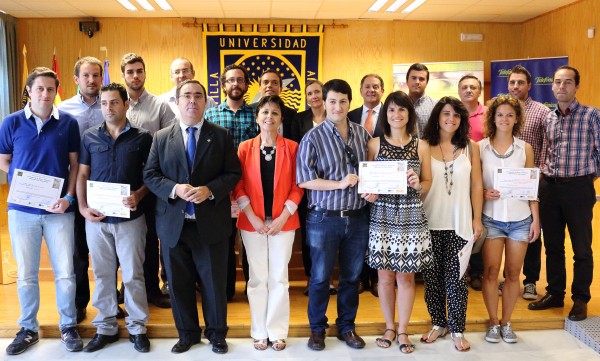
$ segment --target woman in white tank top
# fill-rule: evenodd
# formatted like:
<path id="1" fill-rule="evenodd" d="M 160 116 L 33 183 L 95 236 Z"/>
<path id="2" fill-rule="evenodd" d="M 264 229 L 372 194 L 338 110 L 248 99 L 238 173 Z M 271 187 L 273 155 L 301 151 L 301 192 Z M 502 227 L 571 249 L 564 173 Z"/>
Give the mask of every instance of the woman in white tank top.
<path id="1" fill-rule="evenodd" d="M 469 351 L 470 345 L 463 333 L 465 328 L 468 293 L 465 275 L 466 267 L 461 267 L 461 263 L 469 259 L 473 241 L 479 237 L 483 229 L 481 220 L 483 191 L 478 145 L 468 138 L 469 130 L 469 114 L 461 102 L 453 97 L 443 97 L 435 106 L 424 131 L 423 139 L 428 142 L 431 154 L 432 185 L 424 201 L 424 206 L 430 228 L 434 257 L 434 267 L 424 272 L 425 288 L 425 299 L 433 324 L 432 330 L 421 338 L 422 343 L 432 343 L 439 337 L 444 337 L 449 330 L 454 341 L 454 347 L 459 351 Z"/>

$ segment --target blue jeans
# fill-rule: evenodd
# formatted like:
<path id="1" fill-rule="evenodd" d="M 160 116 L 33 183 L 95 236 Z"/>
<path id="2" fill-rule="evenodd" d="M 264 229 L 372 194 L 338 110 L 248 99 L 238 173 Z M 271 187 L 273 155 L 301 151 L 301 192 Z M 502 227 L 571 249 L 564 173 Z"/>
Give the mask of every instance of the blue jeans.
<path id="1" fill-rule="evenodd" d="M 329 283 L 336 259 L 338 257 L 339 273 L 339 284 L 337 298 L 337 310 L 338 316 L 336 323 L 339 333 L 343 333 L 355 330 L 355 320 L 359 301 L 358 292 L 358 284 L 365 257 L 368 241 L 368 213 L 366 209 L 362 214 L 350 217 L 329 216 L 315 211 L 309 211 L 307 218 L 307 243 L 310 248 L 310 253 L 312 264 L 309 291 L 308 316 L 312 332 L 323 332 L 328 326 L 326 312 L 329 300 Z"/>
<path id="2" fill-rule="evenodd" d="M 75 290 L 75 278 L 73 266 L 74 242 L 74 213 L 37 215 L 15 210 L 9 210 L 8 215 L 9 231 L 13 253 L 18 266 L 18 273 L 17 288 L 21 311 L 21 316 L 18 322 L 19 326 L 38 332 L 39 326 L 37 318 L 40 302 L 40 294 L 38 278 L 39 271 L 42 236 L 44 237 L 48 250 L 54 276 L 56 292 L 56 303 L 60 317 L 59 326 L 61 330 L 76 325 Z"/>

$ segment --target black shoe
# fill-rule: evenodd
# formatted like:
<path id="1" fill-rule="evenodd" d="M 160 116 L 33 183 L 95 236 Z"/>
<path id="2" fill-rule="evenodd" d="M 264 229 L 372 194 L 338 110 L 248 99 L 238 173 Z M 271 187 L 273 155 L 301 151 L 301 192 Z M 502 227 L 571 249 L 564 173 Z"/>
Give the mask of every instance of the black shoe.
<path id="1" fill-rule="evenodd" d="M 171 308 L 171 302 L 169 297 L 159 292 L 159 293 L 151 295 L 148 295 L 148 299 L 147 297 L 148 302 L 160 308 Z"/>
<path id="2" fill-rule="evenodd" d="M 324 349 L 325 347 L 325 333 L 324 331 L 322 332 L 312 332 L 307 345 L 310 349 L 316 351 L 320 351 Z"/>
<path id="3" fill-rule="evenodd" d="M 551 308 L 559 308 L 564 307 L 564 300 L 562 297 L 554 296 L 550 293 L 546 293 L 541 299 L 535 302 L 529 303 L 528 308 L 530 310 L 545 310 Z"/>
<path id="4" fill-rule="evenodd" d="M 371 287 L 370 291 L 373 296 L 378 297 L 379 297 L 378 292 L 378 282 L 374 282 Z"/>
<path id="5" fill-rule="evenodd" d="M 118 319 L 122 319 L 126 317 L 126 316 L 125 312 L 121 306 L 118 306 L 118 308 L 116 318 Z"/>
<path id="6" fill-rule="evenodd" d="M 117 300 L 118 304 L 123 304 L 124 302 L 125 287 L 123 282 L 122 281 L 120 289 L 117 290 Z"/>
<path id="7" fill-rule="evenodd" d="M 87 311 L 85 307 L 81 308 L 77 308 L 76 311 L 76 320 L 77 324 L 81 323 L 86 317 L 86 315 Z"/>
<path id="8" fill-rule="evenodd" d="M 473 276 L 470 281 L 469 284 L 473 290 L 477 291 L 481 291 L 482 289 L 482 276 Z"/>
<path id="9" fill-rule="evenodd" d="M 191 347 L 192 345 L 200 343 L 200 341 L 192 342 L 193 341 L 181 340 L 181 339 L 172 347 L 171 352 L 177 354 L 182 353 L 188 351 Z"/>
<path id="10" fill-rule="evenodd" d="M 354 332 L 356 331 L 348 331 L 337 336 L 338 339 L 344 341 L 347 345 L 348 346 L 355 349 L 361 349 L 365 347 L 365 343 L 363 339 Z"/>
<path id="11" fill-rule="evenodd" d="M 363 293 L 366 288 L 366 286 L 364 282 L 360 281 L 358 285 L 358 294 L 359 294 Z"/>
<path id="12" fill-rule="evenodd" d="M 225 339 L 223 338 L 218 338 L 210 341 L 212 345 L 212 351 L 219 354 L 224 354 L 228 352 L 228 345 Z"/>
<path id="13" fill-rule="evenodd" d="M 9 355 L 17 355 L 22 353 L 28 349 L 31 346 L 39 342 L 39 333 L 34 331 L 23 328 L 17 332 L 15 339 L 7 347 L 5 352 Z"/>
<path id="14" fill-rule="evenodd" d="M 69 327 L 61 331 L 61 342 L 65 344 L 67 351 L 74 352 L 80 352 L 83 348 L 83 342 L 80 336 L 76 327 Z"/>
<path id="15" fill-rule="evenodd" d="M 146 334 L 137 334 L 135 335 L 129 335 L 129 341 L 133 343 L 134 344 L 134 348 L 136 351 L 144 353 L 149 352 L 150 348 L 150 343 L 148 338 Z"/>
<path id="16" fill-rule="evenodd" d="M 160 290 L 163 295 L 170 297 L 169 290 L 169 286 L 168 282 L 165 281 L 163 284 L 163 285 Z"/>
<path id="17" fill-rule="evenodd" d="M 570 312 L 569 311 L 568 319 L 572 321 L 581 321 L 586 319 L 587 317 L 587 303 L 581 300 L 574 300 L 574 304 Z"/>
<path id="18" fill-rule="evenodd" d="M 113 335 L 104 335 L 96 333 L 90 341 L 83 349 L 84 352 L 94 352 L 104 348 L 107 344 L 116 342 L 119 338 L 119 334 Z"/>

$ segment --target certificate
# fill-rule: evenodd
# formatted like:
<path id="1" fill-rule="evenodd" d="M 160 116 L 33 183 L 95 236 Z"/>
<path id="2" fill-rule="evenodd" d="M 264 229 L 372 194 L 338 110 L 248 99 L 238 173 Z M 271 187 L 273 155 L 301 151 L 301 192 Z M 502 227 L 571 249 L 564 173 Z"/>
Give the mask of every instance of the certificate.
<path id="1" fill-rule="evenodd" d="M 130 209 L 123 205 L 123 198 L 130 196 L 130 185 L 128 184 L 111 183 L 92 181 L 87 180 L 87 199 L 88 207 L 97 210 L 106 216 L 126 218 L 130 218 Z"/>
<path id="2" fill-rule="evenodd" d="M 494 171 L 494 189 L 499 191 L 501 200 L 502 199 L 537 200 L 538 196 L 539 176 L 539 168 L 518 168 L 496 167 Z"/>
<path id="3" fill-rule="evenodd" d="M 389 194 L 407 194 L 407 160 L 401 161 L 378 161 L 360 162 L 359 167 L 359 174 L 358 193 Z"/>
<path id="4" fill-rule="evenodd" d="M 12 178 L 7 202 L 35 208 L 47 210 L 59 199 L 63 188 L 64 179 L 61 178 L 23 170 L 19 169 L 15 169 Z"/>

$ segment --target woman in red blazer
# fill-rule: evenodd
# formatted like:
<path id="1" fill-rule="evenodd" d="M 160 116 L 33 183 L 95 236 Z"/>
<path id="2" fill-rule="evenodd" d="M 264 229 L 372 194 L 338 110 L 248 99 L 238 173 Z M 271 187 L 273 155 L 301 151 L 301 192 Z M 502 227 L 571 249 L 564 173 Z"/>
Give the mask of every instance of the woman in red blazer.
<path id="1" fill-rule="evenodd" d="M 270 341 L 273 349 L 279 351 L 285 349 L 289 326 L 289 299 L 288 264 L 290 260 L 295 233 L 300 224 L 296 209 L 302 198 L 303 190 L 296 185 L 296 157 L 298 144 L 279 135 L 278 130 L 282 123 L 283 101 L 277 96 L 266 96 L 261 99 L 256 109 L 256 120 L 262 132 L 256 137 L 243 142 L 239 145 L 238 154 L 242 167 L 242 177 L 234 191 L 235 198 L 241 210 L 237 223 L 247 254 L 250 274 L 247 291 L 251 313 L 251 335 L 254 340 L 254 347 L 258 350 L 266 350 Z"/>

